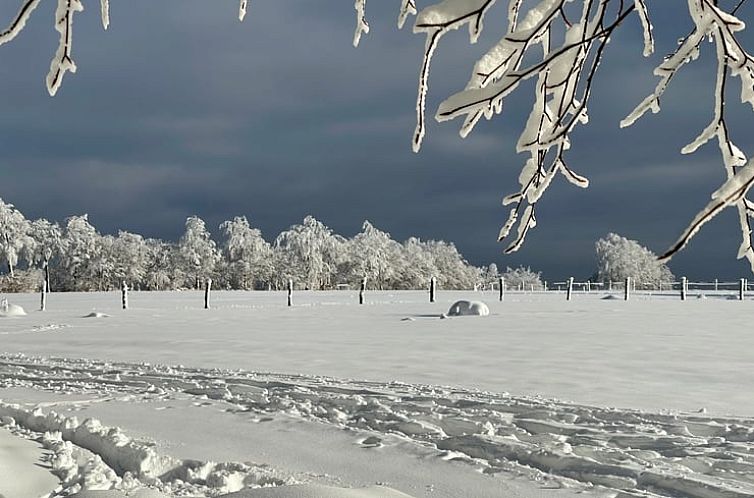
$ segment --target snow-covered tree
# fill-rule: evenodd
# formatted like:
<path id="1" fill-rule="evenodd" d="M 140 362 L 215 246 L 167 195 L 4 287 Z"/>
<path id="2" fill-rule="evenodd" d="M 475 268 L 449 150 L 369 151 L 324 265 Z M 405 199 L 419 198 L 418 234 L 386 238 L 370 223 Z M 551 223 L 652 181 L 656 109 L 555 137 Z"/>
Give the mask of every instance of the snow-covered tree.
<path id="1" fill-rule="evenodd" d="M 134 287 L 140 285 L 146 277 L 147 266 L 149 259 L 149 249 L 144 239 L 141 235 L 120 231 L 114 240 L 112 249 L 113 267 L 113 276 L 116 284 L 123 281 L 127 282 L 129 286 Z"/>
<path id="2" fill-rule="evenodd" d="M 659 261 L 654 253 L 641 245 L 637 241 L 628 239 L 611 232 L 604 238 L 597 241 L 595 245 L 598 265 L 597 278 L 603 282 L 622 282 L 627 277 L 631 277 L 637 285 L 644 286 L 656 287 L 663 283 L 674 281 L 674 275 L 665 264 Z"/>
<path id="3" fill-rule="evenodd" d="M 36 250 L 31 264 L 40 264 L 44 273 L 47 287 L 51 291 L 50 282 L 49 267 L 52 259 L 61 253 L 63 246 L 63 238 L 62 231 L 59 225 L 44 219 L 37 219 L 32 222 L 30 228 L 30 233 L 32 237 L 36 242 Z"/>
<path id="4" fill-rule="evenodd" d="M 190 216 L 185 223 L 185 231 L 178 243 L 178 250 L 181 267 L 187 279 L 194 287 L 198 287 L 203 280 L 210 277 L 219 258 L 219 254 L 215 243 L 211 238 L 204 221 L 197 216 Z"/>
<path id="5" fill-rule="evenodd" d="M 544 289 L 544 285 L 541 279 L 541 272 L 535 272 L 529 267 L 520 266 L 514 269 L 507 267 L 502 276 L 504 278 L 506 287 L 510 289 L 536 290 L 540 290 Z"/>
<path id="6" fill-rule="evenodd" d="M 19 257 L 23 250 L 33 242 L 29 237 L 30 226 L 24 215 L 11 204 L 7 204 L 0 199 L 0 262 L 4 262 L 7 266 L 9 275 L 13 278 L 15 268 L 18 263 Z"/>
<path id="7" fill-rule="evenodd" d="M 497 265 L 494 263 L 492 263 L 486 267 L 482 269 L 481 274 L 482 282 L 486 284 L 489 283 L 496 283 L 500 275 Z"/>
<path id="8" fill-rule="evenodd" d="M 173 283 L 178 279 L 174 278 L 177 265 L 178 253 L 176 248 L 173 244 L 156 239 L 148 239 L 145 241 L 146 249 L 145 278 L 143 282 L 146 289 L 151 290 L 163 290 L 176 287 Z"/>
<path id="9" fill-rule="evenodd" d="M 478 282 L 480 278 L 480 270 L 468 264 L 453 243 L 432 240 L 427 243 L 426 247 L 429 255 L 437 272 L 435 276 L 438 278 L 438 283 L 442 288 L 457 289 L 466 289 L 473 288 Z"/>
<path id="10" fill-rule="evenodd" d="M 63 287 L 72 290 L 95 290 L 98 286 L 101 274 L 101 270 L 95 262 L 101 257 L 98 252 L 103 249 L 99 243 L 100 235 L 95 228 L 89 221 L 87 213 L 82 215 L 72 216 L 67 219 L 63 238 L 58 277 Z"/>
<path id="11" fill-rule="evenodd" d="M 275 249 L 278 254 L 279 268 L 278 275 L 284 279 L 293 278 L 299 285 L 309 289 L 321 289 L 329 287 L 345 242 L 343 238 L 333 234 L 332 230 L 312 216 L 306 216 L 301 225 L 292 225 L 289 230 L 282 232 L 275 240 Z"/>
<path id="12" fill-rule="evenodd" d="M 392 239 L 389 233 L 379 230 L 368 221 L 364 221 L 361 232 L 356 235 L 350 242 L 350 276 L 349 281 L 355 283 L 366 277 L 370 286 L 380 289 L 386 288 L 390 281 L 395 280 L 397 267 L 396 263 L 400 255 L 401 246 Z"/>
<path id="13" fill-rule="evenodd" d="M 251 227 L 245 216 L 240 216 L 228 221 L 223 222 L 220 227 L 225 239 L 222 249 L 224 258 L 228 266 L 228 283 L 232 288 L 247 289 L 254 288 L 255 283 L 264 283 L 269 282 L 272 276 L 273 268 L 272 247 L 263 237 L 260 230 Z"/>
<path id="14" fill-rule="evenodd" d="M 402 259 L 397 263 L 401 266 L 399 270 L 400 276 L 397 280 L 398 287 L 404 289 L 414 289 L 425 288 L 430 278 L 437 276 L 437 269 L 435 266 L 434 260 L 429 253 L 426 242 L 421 241 L 418 237 L 411 237 L 402 244 Z"/>

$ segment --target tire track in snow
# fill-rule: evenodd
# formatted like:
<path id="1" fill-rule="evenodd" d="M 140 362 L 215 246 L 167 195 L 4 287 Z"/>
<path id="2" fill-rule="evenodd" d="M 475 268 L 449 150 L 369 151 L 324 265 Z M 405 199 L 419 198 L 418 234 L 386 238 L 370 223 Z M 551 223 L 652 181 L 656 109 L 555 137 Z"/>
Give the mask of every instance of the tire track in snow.
<path id="1" fill-rule="evenodd" d="M 584 406 L 544 399 L 434 386 L 368 382 L 308 376 L 95 361 L 0 355 L 0 387 L 30 387 L 58 392 L 95 394 L 99 396 L 129 396 L 139 401 L 189 396 L 215 403 L 227 411 L 265 416 L 282 413 L 346 428 L 372 432 L 364 446 L 380 445 L 380 435 L 396 435 L 424 446 L 435 447 L 444 459 L 467 461 L 485 473 L 512 472 L 545 482 L 555 478 L 562 486 L 598 487 L 610 490 L 616 498 L 650 497 L 741 498 L 754 496 L 754 419 L 710 417 L 700 414 L 655 413 Z"/>

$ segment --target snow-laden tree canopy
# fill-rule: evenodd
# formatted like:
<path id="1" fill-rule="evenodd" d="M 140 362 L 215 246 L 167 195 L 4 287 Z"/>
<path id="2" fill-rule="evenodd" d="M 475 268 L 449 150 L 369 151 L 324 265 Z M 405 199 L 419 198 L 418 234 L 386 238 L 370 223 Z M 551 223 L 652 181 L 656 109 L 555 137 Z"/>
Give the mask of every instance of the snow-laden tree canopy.
<path id="1" fill-rule="evenodd" d="M 516 191 L 503 199 L 503 204 L 513 206 L 498 235 L 499 240 L 513 238 L 505 252 L 515 252 L 521 247 L 529 230 L 537 225 L 536 206 L 555 177 L 560 175 L 579 187 L 588 187 L 588 180 L 574 171 L 567 161 L 571 133 L 580 124 L 587 124 L 592 86 L 602 60 L 609 52 L 608 43 L 615 30 L 631 19 L 641 24 L 643 35 L 640 48 L 647 58 L 655 53 L 650 0 L 508 0 L 507 18 L 488 22 L 501 36 L 475 63 L 469 61 L 470 76 L 466 87 L 445 99 L 434 114 L 438 122 L 461 118 L 460 134 L 466 137 L 483 117 L 490 119 L 504 110 L 504 102 L 526 81 L 534 81 L 534 104 L 517 144 L 517 152 L 526 155 Z M 754 60 L 738 39 L 746 24 L 737 16 L 748 0 L 689 0 L 677 2 L 678 15 L 691 19 L 693 28 L 657 66 L 654 73 L 659 79 L 656 87 L 620 124 L 629 127 L 648 112 L 659 113 L 661 100 L 676 74 L 686 65 L 697 61 L 704 40 L 710 40 L 715 52 L 717 81 L 712 93 L 715 105 L 714 117 L 709 125 L 700 124 L 701 133 L 681 151 L 688 155 L 709 141 L 717 141 L 728 180 L 712 193 L 712 200 L 702 208 L 679 238 L 660 259 L 667 260 L 684 247 L 703 225 L 729 205 L 738 211 L 742 240 L 737 257 L 748 259 L 754 272 L 754 253 L 751 224 L 754 206 L 745 196 L 754 181 L 754 166 L 743 151 L 731 141 L 725 113 L 726 89 L 735 82 L 740 88 L 740 102 L 754 106 Z M 426 6 L 418 6 L 416 0 L 396 0 L 399 28 L 414 14 L 414 32 L 426 36 L 424 55 L 420 62 L 413 150 L 419 151 L 425 132 L 425 101 L 428 90 L 431 61 L 444 35 L 454 30 L 468 27 L 471 44 L 478 40 L 491 9 L 499 0 L 427 0 Z M 57 92 L 66 73 L 77 70 L 72 55 L 72 30 L 74 16 L 84 9 L 81 0 L 58 0 L 54 26 L 60 37 L 45 83 L 51 96 Z M 18 36 L 41 0 L 22 0 L 17 14 L 0 36 L 0 46 Z M 366 0 L 355 0 L 356 24 L 353 41 L 355 46 L 369 29 Z M 109 0 L 99 0 L 103 28 L 110 26 Z M 238 19 L 245 18 L 249 1 L 239 0 Z"/>
<path id="2" fill-rule="evenodd" d="M 610 232 L 606 237 L 598 240 L 595 245 L 598 269 L 597 270 L 597 279 L 602 282 L 622 282 L 628 277 L 632 278 L 635 284 L 657 288 L 663 284 L 671 283 L 675 279 L 672 273 L 666 265 L 658 260 L 655 254 L 635 241 Z"/>

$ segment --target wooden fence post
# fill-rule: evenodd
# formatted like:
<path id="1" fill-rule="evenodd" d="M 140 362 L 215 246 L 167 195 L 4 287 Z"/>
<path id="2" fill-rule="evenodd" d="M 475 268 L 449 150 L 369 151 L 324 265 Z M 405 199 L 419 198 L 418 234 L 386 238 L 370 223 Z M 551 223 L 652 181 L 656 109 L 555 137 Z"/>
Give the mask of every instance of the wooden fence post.
<path id="1" fill-rule="evenodd" d="M 429 292 L 430 302 L 433 303 L 435 302 L 436 292 L 436 277 L 432 277 L 430 280 L 430 287 Z"/>
<path id="2" fill-rule="evenodd" d="M 122 294 L 122 309 L 127 311 L 128 307 L 128 291 L 129 289 L 127 284 L 126 281 L 122 281 L 122 288 L 121 286 Z"/>
<path id="3" fill-rule="evenodd" d="M 44 270 L 44 276 L 46 287 L 46 292 L 49 293 L 51 292 L 50 275 L 49 269 L 49 265 L 46 261 L 45 263 Z"/>
<path id="4" fill-rule="evenodd" d="M 746 279 L 742 278 L 741 277 L 739 284 L 739 300 L 744 300 L 745 289 L 746 285 Z"/>
<path id="5" fill-rule="evenodd" d="M 289 307 L 292 306 L 292 302 L 293 284 L 293 280 L 289 278 L 287 286 L 288 295 L 287 293 L 287 304 Z"/>
<path id="6" fill-rule="evenodd" d="M 204 309 L 210 309 L 210 296 L 212 281 L 211 277 L 206 280 L 205 286 L 204 305 Z"/>
<path id="7" fill-rule="evenodd" d="M 568 281 L 566 296 L 567 301 L 570 301 L 572 296 L 573 287 L 574 281 L 574 277 L 570 277 Z"/>
<path id="8" fill-rule="evenodd" d="M 717 291 L 718 291 L 718 279 L 716 278 L 714 282 L 714 290 Z"/>
<path id="9" fill-rule="evenodd" d="M 47 288 L 47 280 L 43 279 L 41 287 L 41 299 L 40 308 L 41 312 L 46 310 Z"/>
<path id="10" fill-rule="evenodd" d="M 631 283 L 631 277 L 627 277 L 625 278 L 624 289 L 624 300 L 627 301 L 630 299 Z"/>
<path id="11" fill-rule="evenodd" d="M 548 281 L 544 281 L 544 291 L 548 291 Z"/>
<path id="12" fill-rule="evenodd" d="M 687 277 L 683 276 L 681 282 L 681 300 L 685 301 L 687 297 L 688 282 Z"/>
<path id="13" fill-rule="evenodd" d="M 365 277 L 364 277 L 361 282 L 360 290 L 359 295 L 359 304 L 362 305 L 364 304 L 364 294 L 365 294 L 367 278 Z"/>
<path id="14" fill-rule="evenodd" d="M 589 293 L 591 292 L 591 282 L 592 281 L 588 280 L 586 286 L 586 292 Z"/>

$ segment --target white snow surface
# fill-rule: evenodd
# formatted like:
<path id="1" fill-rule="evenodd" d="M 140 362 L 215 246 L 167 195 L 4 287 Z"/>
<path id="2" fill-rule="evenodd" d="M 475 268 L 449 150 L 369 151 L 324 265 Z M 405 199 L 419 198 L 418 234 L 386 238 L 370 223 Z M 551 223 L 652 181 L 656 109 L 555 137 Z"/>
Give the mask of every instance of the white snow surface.
<path id="1" fill-rule="evenodd" d="M 754 405 L 751 398 L 753 341 L 749 330 L 751 300 L 731 301 L 725 293 L 706 292 L 707 299 L 681 302 L 675 295 L 634 295 L 632 301 L 604 300 L 605 293 L 578 294 L 568 303 L 562 293 L 534 294 L 508 293 L 502 303 L 492 293 L 442 292 L 431 305 L 425 292 L 369 292 L 366 305 L 359 306 L 357 292 L 296 292 L 293 307 L 287 308 L 285 292 L 215 292 L 212 310 L 204 310 L 201 292 L 152 293 L 132 292 L 130 310 L 120 310 L 119 292 L 95 294 L 50 294 L 47 311 L 0 322 L 0 423 L 20 436 L 39 441 L 50 452 L 49 465 L 60 481 L 59 495 L 119 497 L 147 488 L 166 496 L 381 497 L 535 497 L 568 498 L 584 492 L 593 496 L 733 498 L 754 496 Z M 440 314 L 459 299 L 487 301 L 491 314 L 482 320 L 439 319 Z M 93 308 L 111 315 L 107 320 L 86 320 L 81 317 Z M 13 299 L 31 309 L 39 296 L 21 294 Z M 0 457 L 0 472 L 9 461 Z"/>

